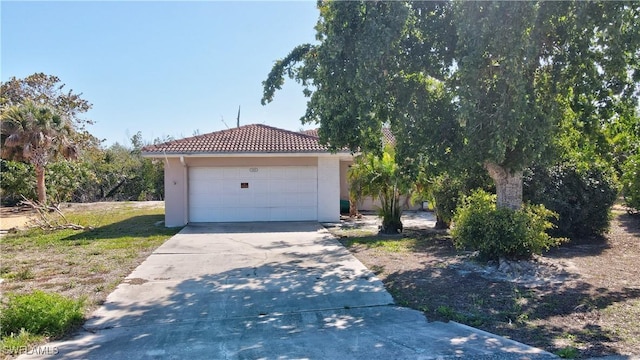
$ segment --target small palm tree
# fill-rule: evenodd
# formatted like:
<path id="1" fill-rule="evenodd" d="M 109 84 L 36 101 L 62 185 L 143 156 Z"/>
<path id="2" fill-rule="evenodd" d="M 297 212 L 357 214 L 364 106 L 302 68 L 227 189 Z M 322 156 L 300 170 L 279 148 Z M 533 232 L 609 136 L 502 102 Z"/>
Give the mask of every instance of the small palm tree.
<path id="1" fill-rule="evenodd" d="M 76 159 L 78 154 L 77 147 L 69 140 L 75 131 L 70 121 L 66 118 L 61 116 L 49 107 L 40 105 L 28 101 L 23 104 L 12 106 L 3 110 L 1 115 L 0 136 L 2 147 L 1 155 L 3 159 L 27 162 L 33 164 L 36 174 L 38 203 L 47 204 L 45 180 L 45 169 L 50 162 L 60 157 L 67 159 Z"/>
<path id="2" fill-rule="evenodd" d="M 401 220 L 402 210 L 402 204 L 399 196 L 409 190 L 406 182 L 401 175 L 399 166 L 395 163 L 393 148 L 387 147 L 381 157 L 370 154 L 363 154 L 358 156 L 350 169 L 348 174 L 350 183 L 350 196 L 351 202 L 359 201 L 362 197 L 367 196 L 378 197 L 381 205 L 379 209 L 379 214 L 382 218 L 382 226 L 380 230 L 381 233 L 393 234 L 401 232 L 403 228 Z"/>

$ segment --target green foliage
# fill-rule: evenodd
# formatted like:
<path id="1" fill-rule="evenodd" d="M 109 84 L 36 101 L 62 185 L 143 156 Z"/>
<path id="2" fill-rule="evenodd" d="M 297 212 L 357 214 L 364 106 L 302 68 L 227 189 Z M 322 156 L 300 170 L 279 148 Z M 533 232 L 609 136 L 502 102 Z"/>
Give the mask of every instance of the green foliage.
<path id="1" fill-rule="evenodd" d="M 38 290 L 31 293 L 18 295 L 12 294 L 8 296 L 7 302 L 4 306 L 0 318 L 2 325 L 2 336 L 8 336 L 11 334 L 18 334 L 23 330 L 32 334 L 54 337 L 59 337 L 65 334 L 75 326 L 79 324 L 83 321 L 83 301 L 68 299 L 60 295 L 47 293 Z"/>
<path id="2" fill-rule="evenodd" d="M 44 341 L 44 336 L 40 335 L 34 335 L 26 331 L 22 330 L 18 333 L 3 337 L 0 338 L 0 348 L 3 353 L 13 355 L 21 355 L 22 350 L 33 344 L 35 344 Z"/>
<path id="3" fill-rule="evenodd" d="M 431 191 L 435 206 L 436 215 L 437 219 L 436 228 L 449 228 L 452 220 L 463 189 L 462 179 L 453 177 L 447 173 L 444 173 L 434 178 Z"/>
<path id="4" fill-rule="evenodd" d="M 140 151 L 143 144 L 140 132 L 132 137 L 132 149 L 116 144 L 107 149 L 100 148 L 98 140 L 84 130 L 85 125 L 90 124 L 90 120 L 82 119 L 79 115 L 91 109 L 91 104 L 72 91 L 63 91 L 64 86 L 58 77 L 37 73 L 22 79 L 13 78 L 1 84 L 0 113 L 2 117 L 2 158 L 27 163 L 27 165 L 11 161 L 2 161 L 2 203 L 15 204 L 21 200 L 21 194 L 32 200 L 37 195 L 40 202 L 45 202 L 48 193 L 53 203 L 68 201 L 127 200 L 149 200 L 162 199 L 164 190 L 162 164 L 141 157 Z M 80 155 L 79 162 L 70 162 L 63 159 L 76 159 Z M 37 175 L 24 173 L 28 168 Z"/>
<path id="5" fill-rule="evenodd" d="M 140 155 L 141 134 L 137 133 L 132 139 L 132 148 L 117 143 L 107 148 L 91 147 L 84 149 L 78 161 L 67 161 L 63 159 L 49 164 L 45 170 L 46 191 L 53 203 L 68 202 L 89 202 L 107 200 L 162 200 L 164 196 L 164 175 L 162 162 L 144 158 Z M 0 164 L 1 168 L 1 177 L 0 186 L 3 205 L 15 205 L 22 200 L 21 194 L 32 200 L 35 196 L 35 178 L 33 165 L 21 162 L 2 160 Z"/>
<path id="6" fill-rule="evenodd" d="M 36 198 L 35 183 L 35 176 L 32 165 L 20 162 L 12 161 L 1 159 L 0 162 L 0 196 L 3 205 L 7 205 L 12 206 L 17 204 L 24 199 L 20 196 L 23 195 L 30 200 Z"/>
<path id="7" fill-rule="evenodd" d="M 640 154 L 636 154 L 629 157 L 623 166 L 622 185 L 622 192 L 627 206 L 636 210 L 636 211 L 640 211 Z"/>
<path id="8" fill-rule="evenodd" d="M 555 161 L 559 149 L 580 149 L 588 160 L 594 153 L 609 162 L 613 158 L 623 158 L 630 148 L 625 137 L 634 126 L 640 71 L 637 55 L 640 48 L 640 7 L 633 2 L 471 2 L 459 1 L 437 2 L 405 2 L 335 1 L 318 3 L 320 15 L 316 28 L 318 44 L 298 46 L 286 57 L 275 64 L 264 83 L 263 103 L 272 101 L 274 92 L 281 87 L 285 74 L 303 84 L 304 94 L 310 98 L 303 122 L 320 124 L 319 136 L 334 149 L 346 147 L 356 151 L 381 152 L 380 128 L 388 123 L 399 141 L 398 153 L 412 161 L 428 168 L 427 173 L 441 173 L 431 168 L 458 162 L 472 166 L 489 163 L 505 174 L 518 174 L 512 183 L 519 183 L 519 172 L 535 162 Z M 501 204 L 519 205 L 521 199 L 501 199 Z M 495 179 L 501 198 L 507 184 Z"/>
<path id="9" fill-rule="evenodd" d="M 70 141 L 75 131 L 70 121 L 65 117 L 57 113 L 55 109 L 48 106 L 39 105 L 28 99 L 24 104 L 15 105 L 5 109 L 0 113 L 1 125 L 0 139 L 2 144 L 1 154 L 3 159 L 28 162 L 34 166 L 36 178 L 36 189 L 38 201 L 43 204 L 47 203 L 45 179 L 45 170 L 50 163 L 60 158 L 71 159 L 77 159 L 78 147 Z"/>
<path id="10" fill-rule="evenodd" d="M 459 87 L 460 105 L 460 116 L 469 145 L 465 156 L 478 163 L 491 162 L 509 171 L 519 171 L 539 155 L 548 144 L 545 140 L 552 128 L 553 117 L 545 115 L 542 107 L 544 103 L 536 101 L 539 96 L 537 87 L 546 84 L 541 78 L 548 70 L 540 60 L 540 55 L 544 50 L 545 20 L 538 3 L 532 2 L 457 2 L 455 6 L 455 16 L 457 35 L 456 46 L 459 70 L 456 75 L 456 83 Z"/>
<path id="11" fill-rule="evenodd" d="M 95 186 L 96 197 L 118 200 L 158 200 L 164 198 L 164 175 L 162 163 L 154 160 L 143 158 L 140 151 L 142 144 L 141 133 L 139 132 L 131 138 L 132 148 L 117 143 L 105 150 L 95 153 L 94 171 L 97 175 Z"/>
<path id="12" fill-rule="evenodd" d="M 564 347 L 555 352 L 555 354 L 559 356 L 561 358 L 569 359 L 573 359 L 577 358 L 580 353 L 579 350 L 574 347 Z"/>
<path id="13" fill-rule="evenodd" d="M 91 124 L 92 122 L 88 120 L 80 118 L 80 114 L 84 113 L 91 109 L 92 105 L 86 100 L 82 99 L 81 94 L 77 94 L 70 90 L 64 89 L 66 85 L 57 76 L 40 73 L 35 73 L 22 79 L 13 77 L 0 85 L 0 109 L 4 109 L 31 101 L 38 104 L 48 106 L 52 108 L 58 113 L 71 119 L 74 123 L 77 130 L 82 130 L 85 124 Z"/>
<path id="14" fill-rule="evenodd" d="M 514 210 L 496 207 L 495 196 L 481 190 L 477 190 L 463 200 L 456 212 L 454 218 L 454 227 L 452 231 L 455 246 L 460 249 L 467 248 L 478 251 L 480 258 L 488 260 L 501 258 L 518 259 L 525 259 L 559 244 L 560 240 L 549 236 L 546 231 L 554 226 L 548 219 L 556 215 L 541 205 L 525 205 L 521 210 Z"/>
<path id="15" fill-rule="evenodd" d="M 541 204 L 558 214 L 558 218 L 555 222 L 556 228 L 552 231 L 553 235 L 575 239 L 582 237 L 603 234 L 609 228 L 609 211 L 617 196 L 617 191 L 611 170 L 603 165 L 583 163 L 579 166 L 569 163 L 562 163 L 557 165 L 546 168 L 540 166 L 532 168 L 525 178 L 524 193 L 524 198 L 532 203 Z"/>
<path id="16" fill-rule="evenodd" d="M 62 202 L 69 202 L 75 200 L 75 196 L 78 192 L 83 191 L 84 187 L 89 179 L 93 176 L 86 162 L 82 162 L 62 160 L 50 164 L 47 169 L 46 173 L 47 185 L 47 192 L 52 202 L 58 204 Z"/>
<path id="17" fill-rule="evenodd" d="M 366 196 L 370 196 L 377 197 L 380 201 L 381 205 L 379 210 L 379 214 L 382 219 L 382 225 L 381 232 L 393 234 L 403 231 L 401 219 L 402 211 L 402 204 L 400 200 L 400 195 L 407 192 L 409 187 L 402 175 L 398 166 L 395 162 L 393 148 L 387 147 L 381 157 L 371 154 L 364 154 L 357 157 L 348 174 L 350 185 L 350 196 L 354 199 L 359 200 Z"/>

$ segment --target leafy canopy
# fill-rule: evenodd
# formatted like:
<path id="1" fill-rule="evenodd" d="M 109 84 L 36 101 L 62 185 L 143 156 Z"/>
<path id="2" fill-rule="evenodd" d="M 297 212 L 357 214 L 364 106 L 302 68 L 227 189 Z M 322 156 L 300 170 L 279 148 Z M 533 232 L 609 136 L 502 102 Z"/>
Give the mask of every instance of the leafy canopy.
<path id="1" fill-rule="evenodd" d="M 554 140 L 563 128 L 562 121 L 579 124 L 581 132 L 595 139 L 600 136 L 603 123 L 612 122 L 636 110 L 640 75 L 637 59 L 640 52 L 640 5 L 636 2 L 437 2 L 339 2 L 319 1 L 320 17 L 316 26 L 318 43 L 301 45 L 275 65 L 264 84 L 263 104 L 272 101 L 274 92 L 281 87 L 285 75 L 302 83 L 310 100 L 302 122 L 320 123 L 320 138 L 335 148 L 346 146 L 354 150 L 381 152 L 380 129 L 384 123 L 390 124 L 400 145 L 416 146 L 422 156 L 437 159 L 447 149 L 468 164 L 492 163 L 509 172 L 519 171 L 538 160 L 553 157 L 556 152 Z M 440 140 L 430 134 L 442 135 Z M 444 98 L 439 91 L 448 92 Z"/>

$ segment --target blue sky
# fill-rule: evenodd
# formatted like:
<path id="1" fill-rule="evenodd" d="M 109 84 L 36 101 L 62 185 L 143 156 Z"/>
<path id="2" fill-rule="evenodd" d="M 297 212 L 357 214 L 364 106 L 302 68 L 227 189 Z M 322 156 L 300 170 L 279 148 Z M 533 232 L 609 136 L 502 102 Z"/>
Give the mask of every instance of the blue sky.
<path id="1" fill-rule="evenodd" d="M 241 106 L 241 124 L 260 123 L 292 130 L 303 128 L 299 120 L 306 108 L 306 101 L 298 84 L 289 80 L 270 105 L 261 106 L 262 84 L 275 61 L 285 56 L 297 45 L 316 41 L 314 27 L 318 17 L 315 1 L 276 1 L 122 2 L 15 2 L 2 0 L 1 5 L 1 80 L 5 81 L 14 76 L 20 79 L 38 71 L 57 76 L 72 89 L 93 104 L 93 108 L 85 117 L 96 121 L 88 130 L 109 145 L 116 142 L 125 143 L 139 130 L 146 141 L 165 136 L 181 137 L 225 129 L 222 119 L 231 127 L 235 126 L 238 106 Z"/>

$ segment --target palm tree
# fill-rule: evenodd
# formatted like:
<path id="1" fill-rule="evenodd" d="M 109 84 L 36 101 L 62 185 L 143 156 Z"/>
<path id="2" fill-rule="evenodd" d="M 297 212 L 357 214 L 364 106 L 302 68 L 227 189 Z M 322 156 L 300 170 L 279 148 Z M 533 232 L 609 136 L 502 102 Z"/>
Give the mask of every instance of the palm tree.
<path id="1" fill-rule="evenodd" d="M 1 155 L 3 159 L 27 162 L 33 164 L 36 174 L 38 203 L 47 204 L 45 180 L 45 169 L 50 162 L 60 157 L 67 159 L 76 159 L 78 154 L 77 147 L 69 140 L 75 131 L 69 119 L 56 113 L 52 108 L 28 101 L 23 104 L 12 106 L 3 110 L 1 115 L 0 136 L 2 147 Z"/>
<path id="2" fill-rule="evenodd" d="M 399 196 L 409 190 L 406 182 L 401 175 L 399 166 L 395 163 L 393 148 L 387 146 L 381 157 L 376 156 L 372 154 L 362 154 L 357 157 L 348 174 L 350 186 L 350 203 L 352 204 L 367 196 L 378 197 L 381 205 L 379 209 L 379 215 L 382 219 L 381 233 L 393 234 L 402 232 L 403 228 L 401 220 L 402 210 L 402 204 Z"/>

